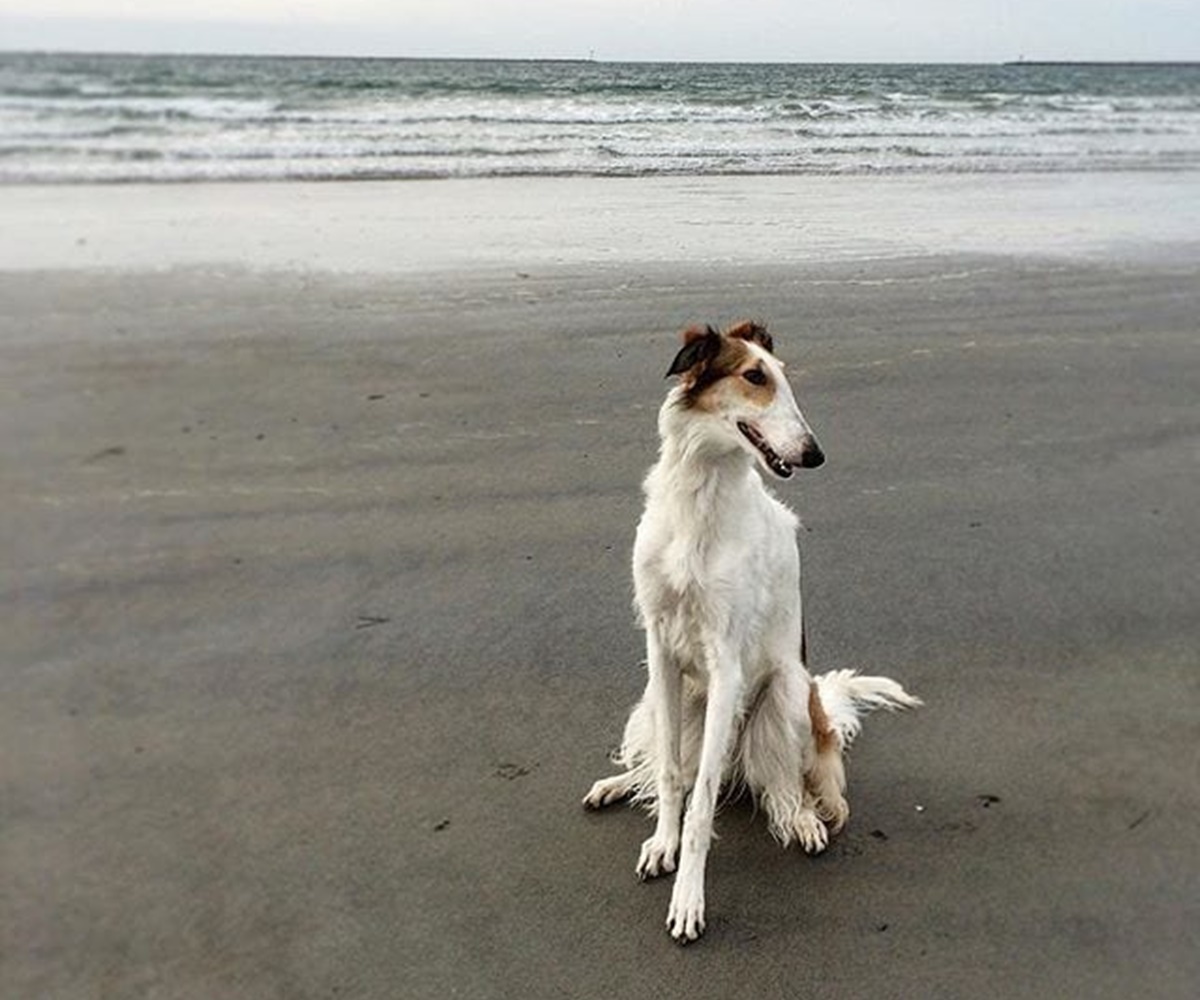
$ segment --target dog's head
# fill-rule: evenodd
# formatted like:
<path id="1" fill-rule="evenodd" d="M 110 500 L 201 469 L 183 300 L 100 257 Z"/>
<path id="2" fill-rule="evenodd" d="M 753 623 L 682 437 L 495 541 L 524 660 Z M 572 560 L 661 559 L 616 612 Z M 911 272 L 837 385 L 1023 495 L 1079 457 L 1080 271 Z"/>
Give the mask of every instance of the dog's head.
<path id="1" fill-rule="evenodd" d="M 789 478 L 796 467 L 814 468 L 822 464 L 825 456 L 804 418 L 784 374 L 783 364 L 775 357 L 773 340 L 763 325 L 744 320 L 721 332 L 709 327 L 691 327 L 682 333 L 683 344 L 666 374 L 681 378 L 674 396 L 675 405 L 698 416 L 709 418 L 714 429 L 750 452 L 763 467 L 779 478 Z"/>

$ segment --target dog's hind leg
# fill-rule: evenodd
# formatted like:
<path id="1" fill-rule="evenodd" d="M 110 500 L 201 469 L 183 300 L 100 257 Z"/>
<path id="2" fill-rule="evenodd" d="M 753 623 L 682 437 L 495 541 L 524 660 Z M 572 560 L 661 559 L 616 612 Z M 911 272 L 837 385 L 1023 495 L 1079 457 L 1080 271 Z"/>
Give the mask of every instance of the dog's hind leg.
<path id="1" fill-rule="evenodd" d="M 582 800 L 585 808 L 598 809 L 634 797 L 640 800 L 652 800 L 655 793 L 653 768 L 651 764 L 654 740 L 654 719 L 649 690 L 633 709 L 627 722 L 621 746 L 612 759 L 626 769 L 622 772 L 596 781 Z"/>
<path id="2" fill-rule="evenodd" d="M 638 790 L 638 771 L 629 770 L 619 774 L 597 780 L 582 800 L 584 807 L 592 809 L 600 809 L 612 804 L 631 798 Z"/>
<path id="3" fill-rule="evenodd" d="M 817 814 L 827 822 L 835 833 L 842 829 L 849 817 L 849 807 L 844 795 L 846 783 L 841 736 L 831 722 L 819 695 L 817 683 L 812 680 L 809 685 L 808 710 L 816 752 L 815 762 L 805 775 L 805 784 L 812 797 Z"/>
<path id="4" fill-rule="evenodd" d="M 744 779 L 766 812 L 771 832 L 785 847 L 797 840 L 808 853 L 818 853 L 828 845 L 828 831 L 816 811 L 814 798 L 806 793 L 803 779 L 806 751 L 810 742 L 808 717 L 805 708 L 804 692 L 797 674 L 785 666 L 767 680 L 752 704 L 740 741 L 741 771 Z"/>

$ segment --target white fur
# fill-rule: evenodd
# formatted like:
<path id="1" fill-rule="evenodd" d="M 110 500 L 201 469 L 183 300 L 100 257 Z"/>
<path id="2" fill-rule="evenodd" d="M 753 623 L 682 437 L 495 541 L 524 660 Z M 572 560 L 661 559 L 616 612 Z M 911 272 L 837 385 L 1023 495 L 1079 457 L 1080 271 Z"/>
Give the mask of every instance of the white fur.
<path id="1" fill-rule="evenodd" d="M 678 870 L 666 921 L 671 935 L 684 943 L 700 936 L 705 925 L 705 869 L 718 797 L 723 786 L 746 785 L 764 808 L 772 832 L 784 846 L 796 840 L 809 852 L 819 852 L 848 816 L 841 751 L 859 730 L 862 710 L 919 704 L 893 681 L 839 670 L 814 679 L 837 738 L 819 754 L 809 714 L 809 686 L 815 682 L 801 661 L 802 615 L 796 516 L 767 491 L 754 467 L 770 468 L 737 424 L 749 420 L 775 453 L 797 466 L 805 449 L 819 451 L 775 356 L 756 343 L 747 343 L 750 359 L 771 379 L 772 401 L 764 408 L 731 375 L 707 389 L 705 407 L 687 406 L 686 384 L 673 387 L 660 411 L 661 454 L 645 480 L 646 506 L 637 531 L 633 561 L 636 604 L 647 639 L 648 683 L 627 724 L 617 760 L 624 772 L 596 782 L 583 801 L 594 809 L 631 796 L 649 805 L 656 816 L 655 832 L 642 846 L 635 871 L 645 879 Z"/>

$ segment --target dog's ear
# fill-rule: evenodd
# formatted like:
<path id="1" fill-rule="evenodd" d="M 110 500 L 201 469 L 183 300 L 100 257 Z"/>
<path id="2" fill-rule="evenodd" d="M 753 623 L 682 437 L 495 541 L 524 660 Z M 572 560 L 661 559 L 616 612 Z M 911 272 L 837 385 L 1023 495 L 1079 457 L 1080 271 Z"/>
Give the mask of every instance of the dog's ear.
<path id="1" fill-rule="evenodd" d="M 750 320 L 743 320 L 726 329 L 725 335 L 734 338 L 755 342 L 769 352 L 773 353 L 773 339 L 767 330 L 765 326 Z"/>
<path id="2" fill-rule="evenodd" d="M 666 377 L 683 374 L 702 364 L 711 360 L 719 353 L 721 345 L 721 335 L 710 326 L 705 327 L 693 326 L 683 331 L 681 335 L 684 344 L 677 354 L 666 374 Z"/>

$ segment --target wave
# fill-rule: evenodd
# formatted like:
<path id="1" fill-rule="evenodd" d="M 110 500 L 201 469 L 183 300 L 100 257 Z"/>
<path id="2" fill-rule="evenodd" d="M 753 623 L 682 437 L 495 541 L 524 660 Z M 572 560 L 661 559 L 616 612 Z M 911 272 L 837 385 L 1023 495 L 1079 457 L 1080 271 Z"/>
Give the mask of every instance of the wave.
<path id="1" fill-rule="evenodd" d="M 62 56 L 0 53 L 0 180 L 300 179 L 330 173 L 343 177 L 478 176 L 524 174 L 827 173 L 936 171 L 1193 169 L 1200 160 L 1200 66 L 1137 70 L 1113 68 L 592 64 L 192 57 Z"/>

